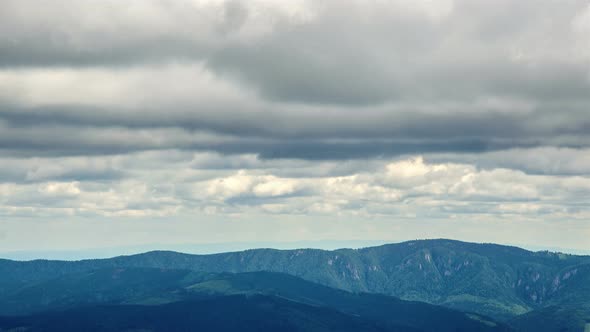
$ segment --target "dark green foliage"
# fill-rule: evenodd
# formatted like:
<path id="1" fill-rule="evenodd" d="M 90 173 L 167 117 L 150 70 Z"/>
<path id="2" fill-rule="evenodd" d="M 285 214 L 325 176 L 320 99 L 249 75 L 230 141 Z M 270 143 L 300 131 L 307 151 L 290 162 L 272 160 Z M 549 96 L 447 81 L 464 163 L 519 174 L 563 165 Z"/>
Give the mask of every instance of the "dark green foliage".
<path id="1" fill-rule="evenodd" d="M 183 331 L 271 332 L 278 331 L 293 332 L 297 331 L 322 332 L 338 331 L 345 332 L 355 332 L 359 331 L 374 332 L 398 331 L 419 332 L 415 330 L 397 326 L 380 327 L 374 322 L 350 315 L 328 308 L 310 306 L 270 296 L 241 296 L 237 295 L 178 302 L 156 306 L 118 305 L 82 307 L 59 312 L 48 312 L 24 317 L 0 318 L 0 328 L 9 331 L 51 332 L 108 331 L 160 331 L 164 332 Z"/>

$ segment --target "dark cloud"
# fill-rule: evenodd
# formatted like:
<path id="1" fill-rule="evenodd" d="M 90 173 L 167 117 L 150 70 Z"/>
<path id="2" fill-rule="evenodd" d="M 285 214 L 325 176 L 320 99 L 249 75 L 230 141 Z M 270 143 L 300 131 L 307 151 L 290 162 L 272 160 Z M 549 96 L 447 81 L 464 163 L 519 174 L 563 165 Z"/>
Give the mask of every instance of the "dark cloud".
<path id="1" fill-rule="evenodd" d="M 523 3 L 456 0 L 430 4 L 400 0 L 343 6 L 340 1 L 277 3 L 234 1 L 206 2 L 193 1 L 165 2 L 97 3 L 60 0 L 53 6 L 41 6 L 29 1 L 9 1 L 0 3 L 0 17 L 5 27 L 0 34 L 0 85 L 6 92 L 0 95 L 0 119 L 6 129 L 0 136 L 0 148 L 7 153 L 26 156 L 121 154 L 145 150 L 174 149 L 213 151 L 228 154 L 254 153 L 266 158 L 343 159 L 441 152 L 480 153 L 504 149 L 545 146 L 583 148 L 588 146 L 590 93 L 588 57 L 584 26 L 577 23 L 588 9 L 586 1 Z"/>
<path id="2" fill-rule="evenodd" d="M 385 109 L 366 109 L 361 112 L 346 110 L 331 110 L 300 114 L 288 107 L 270 112 L 249 112 L 231 111 L 214 113 L 198 110 L 194 112 L 178 110 L 164 112 L 77 106 L 70 105 L 29 108 L 6 106 L 0 110 L 0 120 L 4 121 L 4 129 L 0 135 L 0 148 L 8 153 L 32 156 L 118 154 L 146 150 L 172 149 L 219 152 L 226 154 L 254 153 L 264 158 L 344 159 L 442 152 L 471 153 L 486 152 L 514 148 L 549 146 L 579 148 L 588 147 L 590 120 L 582 109 L 556 114 L 548 109 L 523 113 L 497 112 L 428 112 L 389 111 Z"/>

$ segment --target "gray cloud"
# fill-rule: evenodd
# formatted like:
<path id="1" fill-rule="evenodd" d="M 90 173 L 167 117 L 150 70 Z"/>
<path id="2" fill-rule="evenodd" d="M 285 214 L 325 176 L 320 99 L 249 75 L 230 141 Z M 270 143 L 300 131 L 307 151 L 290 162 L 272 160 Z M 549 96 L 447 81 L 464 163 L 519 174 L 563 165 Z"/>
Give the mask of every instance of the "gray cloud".
<path id="1" fill-rule="evenodd" d="M 297 233 L 303 239 L 316 229 L 330 236 L 331 226 L 311 224 L 318 218 L 347 218 L 366 221 L 366 236 L 391 232 L 391 219 L 408 224 L 416 220 L 460 220 L 474 232 L 515 218 L 534 229 L 534 222 L 571 222 L 577 229 L 575 236 L 563 230 L 563 238 L 580 238 L 589 232 L 583 221 L 588 219 L 590 128 L 590 7 L 586 1 L 440 0 L 337 1 L 197 0 L 133 0 L 127 1 L 57 0 L 47 7 L 30 0 L 7 0 L 0 2 L 0 213 L 7 220 L 169 219 L 198 222 L 219 230 L 212 221 L 246 218 L 250 221 L 297 216 L 304 226 L 275 231 L 285 239 Z M 16 247 L 13 229 L 1 224 L 0 231 Z M 336 237 L 354 233 L 335 229 Z M 75 226 L 59 226 L 67 232 Z M 135 228 L 127 225 L 122 234 Z"/>
<path id="2" fill-rule="evenodd" d="M 346 8 L 338 1 L 322 1 L 316 4 L 300 1 L 282 5 L 260 2 L 231 1 L 214 3 L 183 1 L 174 3 L 150 1 L 141 4 L 134 2 L 122 10 L 114 4 L 62 0 L 50 8 L 40 7 L 27 1 L 7 1 L 3 3 L 3 21 L 7 28 L 2 36 L 3 55 L 0 61 L 5 66 L 53 66 L 128 65 L 180 59 L 203 61 L 214 71 L 241 79 L 258 88 L 262 94 L 279 101 L 344 104 L 371 104 L 394 100 L 435 98 L 473 98 L 481 94 L 504 95 L 528 98 L 588 98 L 588 53 L 585 43 L 583 24 L 577 24 L 588 4 L 582 0 L 559 3 L 552 1 L 514 3 L 510 1 L 446 1 L 437 8 L 430 4 L 395 1 L 362 5 L 353 0 Z"/>
<path id="3" fill-rule="evenodd" d="M 590 121 L 581 110 L 558 115 L 552 112 L 542 111 L 520 114 L 489 112 L 429 114 L 425 112 L 407 112 L 370 109 L 358 112 L 344 111 L 326 111 L 318 113 L 297 114 L 292 108 L 266 112 L 229 111 L 216 114 L 205 112 L 165 112 L 130 110 L 132 111 L 82 107 L 52 107 L 28 109 L 9 107 L 0 112 L 4 125 L 0 147 L 8 151 L 12 150 L 26 154 L 62 155 L 113 154 L 144 150 L 167 149 L 207 150 L 230 154 L 255 153 L 264 158 L 341 159 L 422 153 L 445 152 L 475 153 L 514 148 L 549 146 L 577 148 L 587 147 Z"/>
<path id="4" fill-rule="evenodd" d="M 287 4 L 258 1 L 228 1 L 132 2 L 128 4 L 60 1 L 54 6 L 39 6 L 27 1 L 4 1 L 1 6 L 5 28 L 0 35 L 0 87 L 0 118 L 13 134 L 4 133 L 0 146 L 10 153 L 56 155 L 112 154 L 158 149 L 182 149 L 212 151 L 231 154 L 252 153 L 268 158 L 342 159 L 438 152 L 478 153 L 505 149 L 549 146 L 584 148 L 589 140 L 590 70 L 585 18 L 589 10 L 586 1 L 550 2 L 443 1 L 436 5 L 400 0 L 364 4 L 351 0 L 349 6 L 330 0 L 317 2 L 297 1 Z M 191 138 L 194 134 L 211 136 L 206 140 Z M 86 127 L 96 134 L 85 135 Z"/>
<path id="5" fill-rule="evenodd" d="M 460 162 L 472 164 L 476 164 L 485 169 L 503 168 L 516 169 L 522 170 L 528 174 L 570 176 L 587 176 L 590 172 L 590 151 L 587 149 L 574 149 L 546 147 L 538 147 L 540 148 L 520 149 L 514 149 L 478 154 L 434 154 L 429 156 L 428 160 L 434 162 Z"/>

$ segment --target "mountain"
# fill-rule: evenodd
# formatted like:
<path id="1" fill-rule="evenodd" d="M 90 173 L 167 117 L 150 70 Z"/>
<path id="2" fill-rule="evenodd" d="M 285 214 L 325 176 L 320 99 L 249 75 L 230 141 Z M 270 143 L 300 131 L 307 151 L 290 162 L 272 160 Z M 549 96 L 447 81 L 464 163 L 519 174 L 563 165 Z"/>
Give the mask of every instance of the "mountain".
<path id="1" fill-rule="evenodd" d="M 329 251 L 312 249 L 286 250 L 261 249 L 210 255 L 192 255 L 161 251 L 109 259 L 70 262 L 41 260 L 28 262 L 0 261 L 0 296 L 10 290 L 32 283 L 59 277 L 74 272 L 81 272 L 107 268 L 147 267 L 212 272 L 242 272 L 265 271 L 285 273 L 324 285 L 349 291 L 376 293 L 398 297 L 405 300 L 420 301 L 472 312 L 504 320 L 508 320 L 518 315 L 552 306 L 584 304 L 590 301 L 590 257 L 548 252 L 533 252 L 514 247 L 491 244 L 478 244 L 447 240 L 424 240 L 354 250 L 344 249 Z"/>
<path id="2" fill-rule="evenodd" d="M 212 297 L 261 296 L 276 298 L 316 308 L 324 308 L 372 322 L 383 328 L 422 331 L 452 332 L 457 331 L 509 331 L 508 327 L 489 318 L 477 314 L 460 312 L 455 310 L 419 302 L 410 302 L 387 296 L 375 294 L 351 293 L 310 282 L 302 279 L 284 274 L 267 272 L 258 272 L 234 274 L 228 273 L 216 274 L 195 272 L 184 270 L 172 270 L 143 268 L 114 269 L 75 273 L 15 290 L 0 299 L 0 315 L 20 315 L 35 314 L 30 319 L 36 320 L 39 315 L 43 316 L 43 312 L 69 311 L 82 307 L 91 307 L 95 308 L 99 305 L 132 305 L 159 306 L 167 310 L 165 305 L 180 302 L 190 303 Z"/>

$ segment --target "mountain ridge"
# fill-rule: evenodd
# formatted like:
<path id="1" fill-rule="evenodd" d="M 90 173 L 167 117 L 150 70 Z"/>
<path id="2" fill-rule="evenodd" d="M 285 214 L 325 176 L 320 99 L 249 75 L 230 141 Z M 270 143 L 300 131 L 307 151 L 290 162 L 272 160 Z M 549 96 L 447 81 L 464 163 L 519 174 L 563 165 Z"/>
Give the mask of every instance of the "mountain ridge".
<path id="1" fill-rule="evenodd" d="M 399 297 L 405 300 L 413 300 L 442 305 L 461 310 L 469 310 L 500 319 L 506 319 L 551 305 L 561 305 L 590 299 L 590 291 L 583 284 L 590 281 L 590 256 L 574 255 L 544 251 L 535 252 L 517 247 L 486 243 L 472 243 L 453 240 L 438 239 L 434 240 L 417 240 L 366 248 L 329 250 L 315 249 L 259 249 L 204 255 L 185 254 L 172 251 L 157 251 L 111 258 L 74 261 L 37 260 L 24 262 L 16 261 L 0 261 L 0 272 L 13 272 L 12 287 L 22 281 L 29 282 L 66 273 L 110 267 L 147 267 L 184 269 L 209 272 L 242 272 L 265 271 L 285 273 L 324 285 L 349 291 L 377 293 Z M 0 293 L 10 285 L 10 277 L 5 275 L 0 281 Z"/>
<path id="2" fill-rule="evenodd" d="M 590 257 L 590 253 L 575 253 L 580 250 L 569 249 L 561 249 L 557 250 L 549 249 L 533 250 L 518 245 L 506 244 L 500 244 L 492 242 L 475 242 L 444 238 L 426 238 L 422 239 L 407 240 L 399 242 L 393 242 L 374 245 L 355 247 L 339 247 L 332 249 L 319 248 L 311 246 L 303 246 L 295 248 L 279 248 L 268 246 L 255 247 L 239 250 L 231 250 L 206 253 L 193 253 L 181 250 L 161 249 L 146 250 L 141 252 L 113 255 L 96 258 L 91 257 L 87 258 L 66 259 L 56 258 L 46 258 L 18 259 L 2 257 L 0 252 L 0 261 L 26 262 L 39 261 L 50 261 L 73 262 L 111 259 L 121 257 L 130 257 L 155 253 L 171 253 L 195 256 L 208 256 L 212 255 L 244 252 L 248 251 L 263 250 L 291 251 L 296 250 L 316 250 L 329 252 L 333 251 L 348 250 L 359 250 L 373 248 L 385 247 L 395 245 L 401 245 L 416 242 L 430 242 L 445 241 L 466 244 L 503 247 L 517 249 L 531 253 L 542 253 L 547 252 L 572 256 Z"/>

